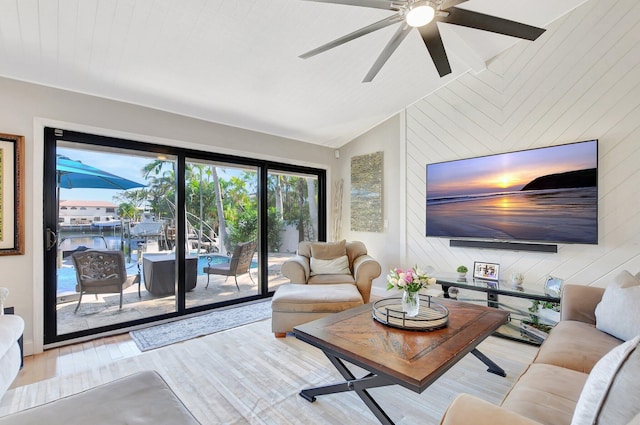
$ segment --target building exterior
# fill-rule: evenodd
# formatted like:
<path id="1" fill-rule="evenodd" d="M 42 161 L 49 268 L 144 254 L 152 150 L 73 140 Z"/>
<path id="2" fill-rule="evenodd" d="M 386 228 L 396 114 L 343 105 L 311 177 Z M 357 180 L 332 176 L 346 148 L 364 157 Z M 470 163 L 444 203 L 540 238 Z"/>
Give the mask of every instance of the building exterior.
<path id="1" fill-rule="evenodd" d="M 117 205 L 106 201 L 62 200 L 59 204 L 59 226 L 64 227 L 94 225 L 108 227 L 119 225 L 120 221 L 117 215 Z"/>

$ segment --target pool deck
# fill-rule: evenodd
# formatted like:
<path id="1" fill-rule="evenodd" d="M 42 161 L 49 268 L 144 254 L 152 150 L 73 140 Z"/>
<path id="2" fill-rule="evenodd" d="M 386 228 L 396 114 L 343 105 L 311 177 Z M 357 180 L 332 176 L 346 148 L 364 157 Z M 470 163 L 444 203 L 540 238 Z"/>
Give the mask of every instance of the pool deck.
<path id="1" fill-rule="evenodd" d="M 73 313 L 77 304 L 78 293 L 66 294 L 58 297 L 57 312 L 57 326 L 59 335 L 146 318 L 175 311 L 175 295 L 161 296 L 156 296 L 149 293 L 142 281 L 141 288 L 141 297 L 138 298 L 138 284 L 136 284 L 124 290 L 123 309 L 119 310 L 119 294 L 101 294 L 96 296 L 92 294 L 85 294 L 77 313 Z M 187 292 L 186 301 L 187 308 L 238 299 L 258 294 L 259 288 L 258 284 L 257 268 L 251 269 L 253 283 L 248 274 L 238 276 L 239 292 L 232 276 L 225 280 L 225 276 L 211 275 L 209 287 L 205 288 L 207 281 L 207 274 L 198 276 L 196 287 L 191 291 Z M 269 253 L 269 290 L 289 281 L 280 272 L 282 263 L 295 254 L 277 253 Z"/>

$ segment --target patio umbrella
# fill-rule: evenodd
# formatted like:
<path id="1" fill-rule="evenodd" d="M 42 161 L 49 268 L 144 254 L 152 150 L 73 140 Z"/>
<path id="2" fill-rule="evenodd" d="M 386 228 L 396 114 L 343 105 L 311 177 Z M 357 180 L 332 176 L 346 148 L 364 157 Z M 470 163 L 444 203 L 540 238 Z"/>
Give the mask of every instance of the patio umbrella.
<path id="1" fill-rule="evenodd" d="M 68 158 L 59 154 L 56 159 L 57 191 L 57 198 L 59 203 L 61 188 L 68 189 L 87 188 L 124 190 L 134 188 L 147 186 L 145 184 L 139 183 L 110 173 Z M 121 249 L 125 241 L 121 239 Z"/>
<path id="2" fill-rule="evenodd" d="M 63 156 L 57 156 L 56 172 L 58 181 L 58 188 L 72 189 L 77 188 L 88 188 L 109 189 L 124 190 L 139 187 L 144 187 L 145 185 L 107 172 L 71 159 Z"/>

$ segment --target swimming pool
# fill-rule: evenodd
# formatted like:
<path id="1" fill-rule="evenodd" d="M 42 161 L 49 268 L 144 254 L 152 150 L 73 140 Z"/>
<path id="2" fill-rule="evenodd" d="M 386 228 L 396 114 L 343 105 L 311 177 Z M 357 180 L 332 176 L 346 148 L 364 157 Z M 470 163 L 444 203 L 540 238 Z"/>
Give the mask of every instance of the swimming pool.
<path id="1" fill-rule="evenodd" d="M 76 278 L 75 268 L 71 264 L 70 260 L 66 260 L 61 268 L 57 269 L 58 284 L 57 291 L 57 295 L 70 292 L 75 292 Z M 211 256 L 212 264 L 222 264 L 230 262 L 230 257 L 214 254 L 199 255 L 197 268 L 198 272 L 198 276 L 204 275 L 203 268 L 207 266 L 208 264 L 207 258 Z M 137 259 L 135 254 L 132 254 L 131 262 L 126 264 L 127 273 L 131 275 L 133 274 L 137 274 Z M 257 268 L 257 262 L 252 260 L 251 268 Z M 143 273 L 142 266 L 141 268 L 141 273 Z"/>

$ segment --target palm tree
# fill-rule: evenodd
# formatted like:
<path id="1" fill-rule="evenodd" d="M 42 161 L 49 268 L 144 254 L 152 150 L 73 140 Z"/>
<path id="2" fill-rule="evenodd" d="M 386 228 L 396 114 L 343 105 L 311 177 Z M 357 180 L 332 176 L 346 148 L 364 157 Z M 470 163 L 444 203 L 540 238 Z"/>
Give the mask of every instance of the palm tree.
<path id="1" fill-rule="evenodd" d="M 283 210 L 282 189 L 281 182 L 281 176 L 278 174 L 275 175 L 276 180 L 275 191 L 275 208 L 277 216 L 281 221 L 284 219 Z"/>
<path id="2" fill-rule="evenodd" d="M 218 222 L 219 252 L 225 256 L 227 252 L 228 236 L 226 228 L 226 222 L 225 220 L 220 187 L 220 183 L 216 167 L 214 165 L 211 170 L 214 186 L 216 202 L 216 206 L 218 213 Z"/>
<path id="3" fill-rule="evenodd" d="M 312 233 L 314 234 L 310 235 L 310 240 L 317 240 L 318 236 L 318 213 L 315 196 L 316 195 L 315 184 L 315 178 L 306 177 L 307 188 L 308 206 L 310 219 L 310 223 L 312 227 Z"/>

